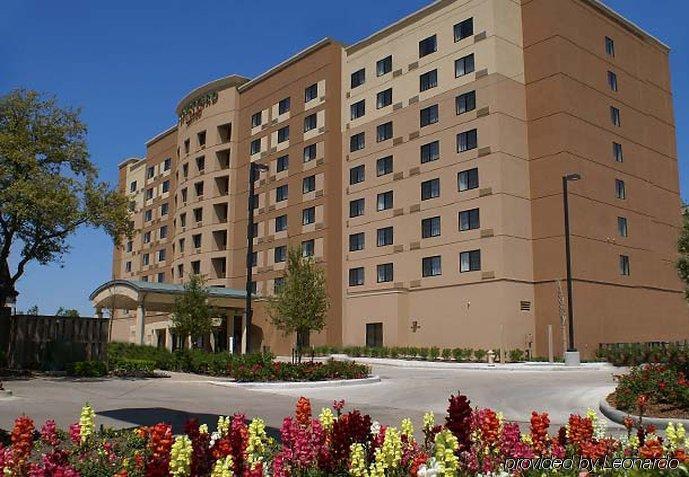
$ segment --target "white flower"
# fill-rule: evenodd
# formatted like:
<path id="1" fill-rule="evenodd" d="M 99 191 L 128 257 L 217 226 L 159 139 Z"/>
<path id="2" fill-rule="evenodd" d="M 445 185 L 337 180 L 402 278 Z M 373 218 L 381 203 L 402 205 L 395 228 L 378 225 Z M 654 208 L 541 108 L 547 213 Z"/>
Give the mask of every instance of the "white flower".
<path id="1" fill-rule="evenodd" d="M 438 474 L 439 468 L 438 463 L 434 457 L 429 460 L 427 464 L 422 464 L 417 472 L 417 477 L 434 477 Z"/>
<path id="2" fill-rule="evenodd" d="M 371 434 L 375 436 L 378 435 L 381 429 L 381 424 L 377 421 L 373 421 L 373 422 L 370 429 Z"/>

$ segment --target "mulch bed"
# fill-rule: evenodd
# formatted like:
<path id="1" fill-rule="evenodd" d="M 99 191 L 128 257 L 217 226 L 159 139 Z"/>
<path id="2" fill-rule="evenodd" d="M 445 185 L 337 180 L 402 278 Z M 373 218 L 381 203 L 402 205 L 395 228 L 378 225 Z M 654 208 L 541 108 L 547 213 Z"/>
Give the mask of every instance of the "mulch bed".
<path id="1" fill-rule="evenodd" d="M 689 410 L 675 407 L 675 406 L 668 404 L 663 404 L 649 403 L 646 408 L 645 417 L 651 417 L 677 419 L 689 419 Z M 615 396 L 615 392 L 614 392 L 607 396 L 606 401 L 613 407 L 623 412 L 627 412 L 633 416 L 637 415 L 636 412 L 624 411 L 617 407 Z"/>

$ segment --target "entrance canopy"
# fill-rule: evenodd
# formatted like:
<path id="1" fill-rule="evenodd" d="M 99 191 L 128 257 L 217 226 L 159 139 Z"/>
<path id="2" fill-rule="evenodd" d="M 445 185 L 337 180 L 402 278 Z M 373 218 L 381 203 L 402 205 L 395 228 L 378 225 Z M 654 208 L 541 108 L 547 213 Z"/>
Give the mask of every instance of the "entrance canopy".
<path id="1" fill-rule="evenodd" d="M 133 310 L 141 308 L 150 311 L 171 312 L 174 307 L 175 297 L 184 293 L 184 287 L 180 284 L 161 283 L 136 280 L 116 279 L 105 283 L 96 288 L 89 297 L 96 310 L 111 309 Z M 215 287 L 210 287 L 207 289 L 209 297 L 208 301 L 210 305 L 216 308 L 224 308 L 243 309 L 246 295 L 245 291 L 235 289 Z"/>

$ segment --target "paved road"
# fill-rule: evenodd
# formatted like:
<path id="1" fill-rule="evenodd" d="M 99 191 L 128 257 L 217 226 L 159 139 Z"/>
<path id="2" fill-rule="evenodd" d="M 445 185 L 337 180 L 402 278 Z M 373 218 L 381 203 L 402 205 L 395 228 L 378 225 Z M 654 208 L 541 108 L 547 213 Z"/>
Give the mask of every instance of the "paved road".
<path id="1" fill-rule="evenodd" d="M 549 411 L 553 425 L 562 425 L 572 412 L 584 413 L 589 406 L 596 409 L 599 399 L 613 390 L 614 385 L 611 370 L 545 371 L 512 371 L 403 368 L 376 364 L 372 371 L 382 377 L 381 383 L 356 386 L 269 390 L 253 390 L 216 386 L 209 382 L 212 378 L 176 373 L 165 379 L 110 379 L 77 381 L 66 378 L 39 378 L 9 381 L 4 384 L 15 393 L 13 398 L 0 400 L 0 428 L 9 428 L 17 415 L 25 413 L 39 422 L 53 417 L 61 427 L 76 421 L 82 404 L 87 401 L 93 405 L 98 415 L 98 422 L 107 426 L 122 427 L 154 423 L 163 420 L 173 423 L 178 431 L 188 416 L 198 417 L 200 421 L 215 425 L 218 416 L 243 411 L 248 417 L 262 416 L 273 429 L 279 428 L 283 417 L 291 413 L 296 399 L 303 395 L 311 398 L 315 410 L 331 405 L 333 399 L 346 399 L 348 408 L 357 407 L 384 423 L 398 423 L 405 416 L 411 416 L 419 428 L 421 417 L 426 410 L 433 410 L 438 417 L 444 414 L 450 393 L 461 391 L 470 398 L 473 406 L 490 407 L 502 411 L 507 419 L 523 423 L 528 422 L 532 410 Z M 620 427 L 607 421 L 612 431 Z"/>

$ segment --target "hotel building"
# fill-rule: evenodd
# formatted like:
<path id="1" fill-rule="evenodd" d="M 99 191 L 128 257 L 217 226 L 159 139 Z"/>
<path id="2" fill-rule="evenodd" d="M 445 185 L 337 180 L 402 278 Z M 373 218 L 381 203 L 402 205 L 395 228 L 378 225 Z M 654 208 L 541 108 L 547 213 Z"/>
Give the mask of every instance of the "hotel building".
<path id="1" fill-rule="evenodd" d="M 562 313 L 566 298 L 562 176 L 578 173 L 581 180 L 569 183 L 569 197 L 575 343 L 584 356 L 592 356 L 600 343 L 673 340 L 689 338 L 687 305 L 673 265 L 681 217 L 668 47 L 596 0 L 439 0 L 350 46 L 325 38 L 252 80 L 234 75 L 200 86 L 177 104 L 178 124 L 148 141 L 146 155 L 120 163 L 120 189 L 131 197 L 136 236 L 113 254 L 113 280 L 91 294 L 95 306 L 119 308 L 113 321 L 113 339 L 174 346 L 169 327 L 169 306 L 141 306 L 144 294 L 174 295 L 192 272 L 204 275 L 217 300 L 227 300 L 227 318 L 220 322 L 213 346 L 240 351 L 243 335 L 241 300 L 246 279 L 248 173 L 250 161 L 269 166 L 256 182 L 253 271 L 258 306 L 251 331 L 253 345 L 288 353 L 293 341 L 272 328 L 260 301 L 280 286 L 288 246 L 297 246 L 326 270 L 331 306 L 325 330 L 312 336 L 310 344 L 524 349 L 535 355 L 547 355 L 549 328 L 556 352 L 563 352 Z"/>

